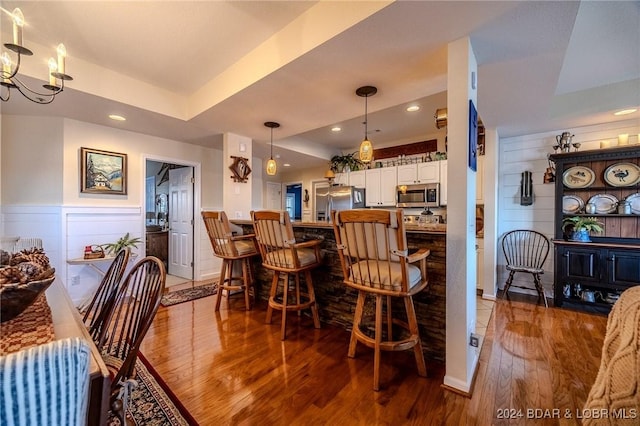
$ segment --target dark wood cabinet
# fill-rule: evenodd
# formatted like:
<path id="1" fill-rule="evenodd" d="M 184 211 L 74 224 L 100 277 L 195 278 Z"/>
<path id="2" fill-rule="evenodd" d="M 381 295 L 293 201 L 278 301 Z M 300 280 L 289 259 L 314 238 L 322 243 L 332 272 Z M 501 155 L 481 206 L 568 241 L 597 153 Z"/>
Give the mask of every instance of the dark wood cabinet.
<path id="1" fill-rule="evenodd" d="M 633 194 L 640 193 L 640 181 L 628 186 L 613 186 L 605 178 L 605 173 L 610 167 L 619 163 L 628 163 L 640 165 L 640 149 L 631 145 L 611 149 L 555 154 L 549 156 L 556 166 L 554 233 L 555 259 L 554 284 L 554 297 L 556 307 L 568 303 L 580 307 L 595 306 L 606 312 L 625 289 L 631 286 L 640 285 L 640 214 L 619 214 L 617 210 L 606 213 L 586 214 L 584 207 L 575 211 L 567 212 L 563 211 L 563 202 L 566 197 L 570 197 L 572 201 L 582 201 L 583 207 L 593 196 L 606 196 L 621 201 Z M 592 242 L 580 242 L 568 241 L 562 230 L 563 218 L 572 216 L 595 216 L 603 223 L 604 233 L 591 235 Z M 575 166 L 580 166 L 592 171 L 594 176 L 591 184 L 584 187 L 567 187 L 563 179 L 564 172 Z"/>
<path id="2" fill-rule="evenodd" d="M 166 264 L 168 261 L 168 231 L 161 231 L 157 232 L 150 232 L 146 233 L 146 256 L 153 256 L 157 257 L 161 260 Z"/>

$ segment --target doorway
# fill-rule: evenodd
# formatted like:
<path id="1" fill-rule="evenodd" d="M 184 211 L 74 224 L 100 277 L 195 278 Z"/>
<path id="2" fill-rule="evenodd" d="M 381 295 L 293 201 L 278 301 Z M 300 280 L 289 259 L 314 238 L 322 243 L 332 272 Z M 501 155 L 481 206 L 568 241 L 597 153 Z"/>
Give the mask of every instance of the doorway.
<path id="1" fill-rule="evenodd" d="M 296 183 L 292 183 L 286 184 L 285 200 L 285 209 L 287 210 L 292 221 L 302 221 L 302 183 L 298 182 Z"/>
<path id="2" fill-rule="evenodd" d="M 194 166 L 166 161 L 158 161 L 146 158 L 145 177 L 145 226 L 146 254 L 158 257 L 164 262 L 169 275 L 167 281 L 194 280 L 194 220 Z"/>

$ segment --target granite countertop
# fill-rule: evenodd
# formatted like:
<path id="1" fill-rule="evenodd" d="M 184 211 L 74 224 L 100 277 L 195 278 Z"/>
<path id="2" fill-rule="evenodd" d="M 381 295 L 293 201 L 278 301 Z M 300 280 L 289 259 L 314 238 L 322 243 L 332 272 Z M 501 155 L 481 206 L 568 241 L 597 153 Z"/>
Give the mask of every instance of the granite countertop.
<path id="1" fill-rule="evenodd" d="M 415 225 L 405 225 L 405 231 L 408 233 L 419 233 L 442 234 L 446 234 L 446 224 L 425 224 L 421 226 Z M 292 222 L 293 228 L 316 228 L 331 229 L 333 224 L 325 222 Z M 230 222 L 237 225 L 251 225 L 253 224 L 251 220 L 246 220 L 232 219 Z"/>

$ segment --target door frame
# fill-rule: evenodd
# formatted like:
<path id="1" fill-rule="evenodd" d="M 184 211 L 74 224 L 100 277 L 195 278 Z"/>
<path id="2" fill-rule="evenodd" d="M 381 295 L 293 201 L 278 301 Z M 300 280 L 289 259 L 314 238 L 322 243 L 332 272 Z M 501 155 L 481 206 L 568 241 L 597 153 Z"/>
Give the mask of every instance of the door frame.
<path id="1" fill-rule="evenodd" d="M 311 186 L 312 190 L 311 199 L 313 204 L 312 211 L 312 221 L 315 222 L 317 221 L 317 216 L 316 195 L 318 188 L 327 188 L 331 186 L 329 182 L 325 179 L 319 179 L 317 180 L 311 180 Z"/>
<path id="2" fill-rule="evenodd" d="M 194 178 L 193 211 L 194 215 L 193 226 L 193 265 L 193 280 L 198 281 L 202 280 L 201 262 L 201 247 L 202 221 L 198 220 L 200 210 L 202 210 L 201 205 L 201 163 L 187 160 L 142 153 L 141 158 L 141 169 L 143 172 L 143 179 L 141 179 L 141 194 L 143 194 L 142 206 L 146 201 L 146 190 L 145 186 L 146 180 L 146 164 L 147 160 L 157 162 L 161 162 L 175 164 L 194 168 Z M 142 214 L 141 221 L 142 219 L 143 229 L 146 229 L 146 215 Z M 146 232 L 144 232 L 142 242 L 146 246 Z"/>

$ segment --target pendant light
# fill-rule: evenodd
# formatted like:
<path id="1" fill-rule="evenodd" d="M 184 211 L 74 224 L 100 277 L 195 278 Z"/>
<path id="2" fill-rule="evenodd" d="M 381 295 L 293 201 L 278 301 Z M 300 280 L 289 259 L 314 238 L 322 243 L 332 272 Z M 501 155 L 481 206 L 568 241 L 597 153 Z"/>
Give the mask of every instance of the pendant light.
<path id="1" fill-rule="evenodd" d="M 368 123 L 367 98 L 377 93 L 377 88 L 373 86 L 364 86 L 357 89 L 356 92 L 357 95 L 365 98 L 365 117 L 364 121 L 365 129 L 364 140 L 361 142 L 359 150 L 359 158 L 361 162 L 368 163 L 373 160 L 373 147 L 371 142 L 368 138 Z"/>
<path id="2" fill-rule="evenodd" d="M 270 158 L 267 163 L 266 170 L 267 175 L 271 175 L 271 176 L 275 175 L 277 170 L 277 166 L 276 162 L 273 158 L 273 129 L 280 127 L 280 124 L 276 122 L 266 122 L 263 124 L 271 129 L 271 134 L 270 141 L 271 151 Z"/>

